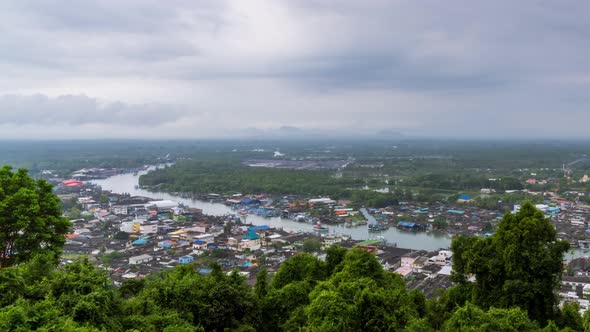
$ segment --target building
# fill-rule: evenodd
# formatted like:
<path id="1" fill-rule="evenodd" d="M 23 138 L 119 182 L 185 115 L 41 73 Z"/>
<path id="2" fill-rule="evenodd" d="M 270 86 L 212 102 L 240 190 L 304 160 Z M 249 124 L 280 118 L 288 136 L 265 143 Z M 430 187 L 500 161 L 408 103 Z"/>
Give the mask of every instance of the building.
<path id="1" fill-rule="evenodd" d="M 457 200 L 458 203 L 463 203 L 470 202 L 472 199 L 472 197 L 467 195 L 461 195 L 463 196 L 459 196 Z"/>
<path id="2" fill-rule="evenodd" d="M 153 260 L 153 256 L 145 254 L 142 254 L 142 255 L 130 257 L 129 260 L 129 264 L 131 265 L 135 265 L 144 263 L 149 262 Z"/>
<path id="3" fill-rule="evenodd" d="M 438 255 L 434 257 L 434 260 L 436 264 L 441 265 L 445 265 L 450 264 L 451 259 L 452 255 L 452 251 L 448 250 L 440 250 L 438 253 Z"/>
<path id="4" fill-rule="evenodd" d="M 117 205 L 111 207 L 111 213 L 119 215 L 127 215 L 128 213 L 128 206 L 124 205 Z"/>
<path id="5" fill-rule="evenodd" d="M 189 255 L 185 255 L 187 256 L 183 256 L 178 259 L 178 263 L 181 264 L 188 264 L 194 261 L 194 257 Z"/>

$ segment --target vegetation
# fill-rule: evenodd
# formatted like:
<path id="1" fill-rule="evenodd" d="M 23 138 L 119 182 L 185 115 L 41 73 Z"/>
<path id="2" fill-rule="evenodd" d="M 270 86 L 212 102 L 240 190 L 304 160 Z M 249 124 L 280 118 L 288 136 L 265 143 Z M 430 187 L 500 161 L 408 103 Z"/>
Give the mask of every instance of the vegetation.
<path id="1" fill-rule="evenodd" d="M 52 192 L 52 186 L 44 180 L 34 180 L 28 174 L 27 170 L 23 169 L 13 172 L 11 167 L 6 166 L 0 169 L 0 268 L 9 266 L 29 260 L 36 254 L 46 252 L 51 252 L 55 258 L 60 254 L 65 241 L 64 235 L 68 232 L 71 225 L 67 219 L 63 218 L 58 199 Z"/>
<path id="2" fill-rule="evenodd" d="M 554 291 L 561 281 L 563 255 L 569 250 L 569 243 L 565 241 L 558 241 L 554 227 L 530 202 L 525 202 L 517 214 L 507 214 L 499 225 L 494 236 L 486 238 L 460 237 L 452 242 L 454 278 L 458 283 L 465 283 L 468 275 L 475 275 L 476 280 L 470 300 L 484 308 L 497 307 L 519 307 L 527 311 L 531 318 L 543 323 L 548 320 L 555 319 L 557 299 Z"/>

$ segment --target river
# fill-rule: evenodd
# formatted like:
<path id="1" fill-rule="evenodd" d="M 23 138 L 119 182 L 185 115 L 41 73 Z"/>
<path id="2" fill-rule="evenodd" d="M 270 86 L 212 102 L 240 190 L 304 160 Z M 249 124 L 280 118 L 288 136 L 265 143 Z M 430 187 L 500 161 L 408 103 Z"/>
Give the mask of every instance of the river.
<path id="1" fill-rule="evenodd" d="M 359 240 L 376 239 L 385 240 L 387 244 L 391 245 L 395 244 L 399 247 L 417 250 L 435 250 L 449 247 L 451 240 L 449 236 L 437 233 L 413 232 L 408 232 L 392 227 L 383 232 L 369 233 L 367 225 L 357 227 L 347 228 L 342 225 L 325 225 L 331 234 L 349 234 L 352 239 Z M 223 204 L 185 198 L 165 193 L 153 192 L 137 188 L 139 177 L 156 167 L 152 167 L 146 171 L 140 172 L 136 175 L 130 173 L 117 175 L 104 179 L 91 181 L 104 189 L 117 193 L 123 193 L 160 199 L 172 200 L 183 204 L 187 206 L 202 209 L 204 214 L 213 215 L 222 215 L 236 212 L 229 207 Z M 270 227 L 281 228 L 287 231 L 304 232 L 314 233 L 313 225 L 279 217 L 269 218 L 253 215 L 248 215 L 245 222 L 257 225 L 269 225 Z M 590 252 L 585 252 L 581 249 L 573 249 L 563 257 L 569 260 L 578 257 L 590 256 Z"/>
<path id="2" fill-rule="evenodd" d="M 391 245 L 395 244 L 399 247 L 417 250 L 435 250 L 449 247 L 451 239 L 446 235 L 442 234 L 418 232 L 405 232 L 392 227 L 383 232 L 369 233 L 367 225 L 356 227 L 347 228 L 342 225 L 327 225 L 330 234 L 347 234 L 356 240 L 379 239 L 385 240 L 387 244 Z M 154 192 L 136 188 L 140 175 L 144 174 L 150 170 L 140 172 L 136 175 L 130 173 L 117 175 L 104 179 L 91 181 L 104 189 L 120 194 L 127 193 L 133 195 L 149 197 L 156 199 L 163 199 L 176 201 L 190 207 L 202 209 L 204 214 L 213 215 L 223 215 L 229 213 L 236 213 L 231 208 L 223 204 L 184 198 L 166 193 Z M 246 222 L 256 225 L 269 225 L 270 227 L 281 228 L 287 231 L 293 231 L 314 232 L 313 225 L 279 217 L 273 218 L 266 218 L 254 215 L 247 215 Z"/>

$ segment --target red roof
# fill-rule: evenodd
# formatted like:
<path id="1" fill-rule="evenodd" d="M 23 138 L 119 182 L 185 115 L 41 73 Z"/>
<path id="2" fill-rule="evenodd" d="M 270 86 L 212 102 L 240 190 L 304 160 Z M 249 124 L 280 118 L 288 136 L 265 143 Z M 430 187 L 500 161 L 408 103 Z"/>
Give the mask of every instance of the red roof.
<path id="1" fill-rule="evenodd" d="M 71 179 L 69 180 L 64 180 L 62 183 L 66 186 L 70 187 L 77 186 L 83 186 L 83 182 Z"/>

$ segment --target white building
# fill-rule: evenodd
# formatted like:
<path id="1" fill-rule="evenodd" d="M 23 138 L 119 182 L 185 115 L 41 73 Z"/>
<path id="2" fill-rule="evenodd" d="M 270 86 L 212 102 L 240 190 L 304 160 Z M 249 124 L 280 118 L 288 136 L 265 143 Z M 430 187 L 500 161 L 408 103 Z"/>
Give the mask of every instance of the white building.
<path id="1" fill-rule="evenodd" d="M 146 204 L 146 207 L 153 206 L 154 206 L 158 209 L 171 209 L 176 208 L 180 205 L 177 202 L 169 200 L 162 200 L 158 201 L 151 201 Z"/>
<path id="2" fill-rule="evenodd" d="M 149 262 L 153 260 L 153 256 L 145 254 L 142 254 L 142 255 L 130 257 L 129 260 L 129 264 L 131 265 L 135 265 L 144 263 Z"/>
<path id="3" fill-rule="evenodd" d="M 156 234 L 158 231 L 158 225 L 156 224 L 151 224 L 147 225 L 145 224 L 140 226 L 140 233 L 143 234 Z"/>
<path id="4" fill-rule="evenodd" d="M 437 256 L 436 255 L 434 260 L 436 264 L 441 265 L 446 265 L 449 263 L 452 256 L 452 251 L 448 250 L 440 250 Z"/>
<path id="5" fill-rule="evenodd" d="M 128 206 L 124 205 L 116 205 L 111 207 L 111 213 L 119 215 L 127 215 L 128 213 Z"/>

